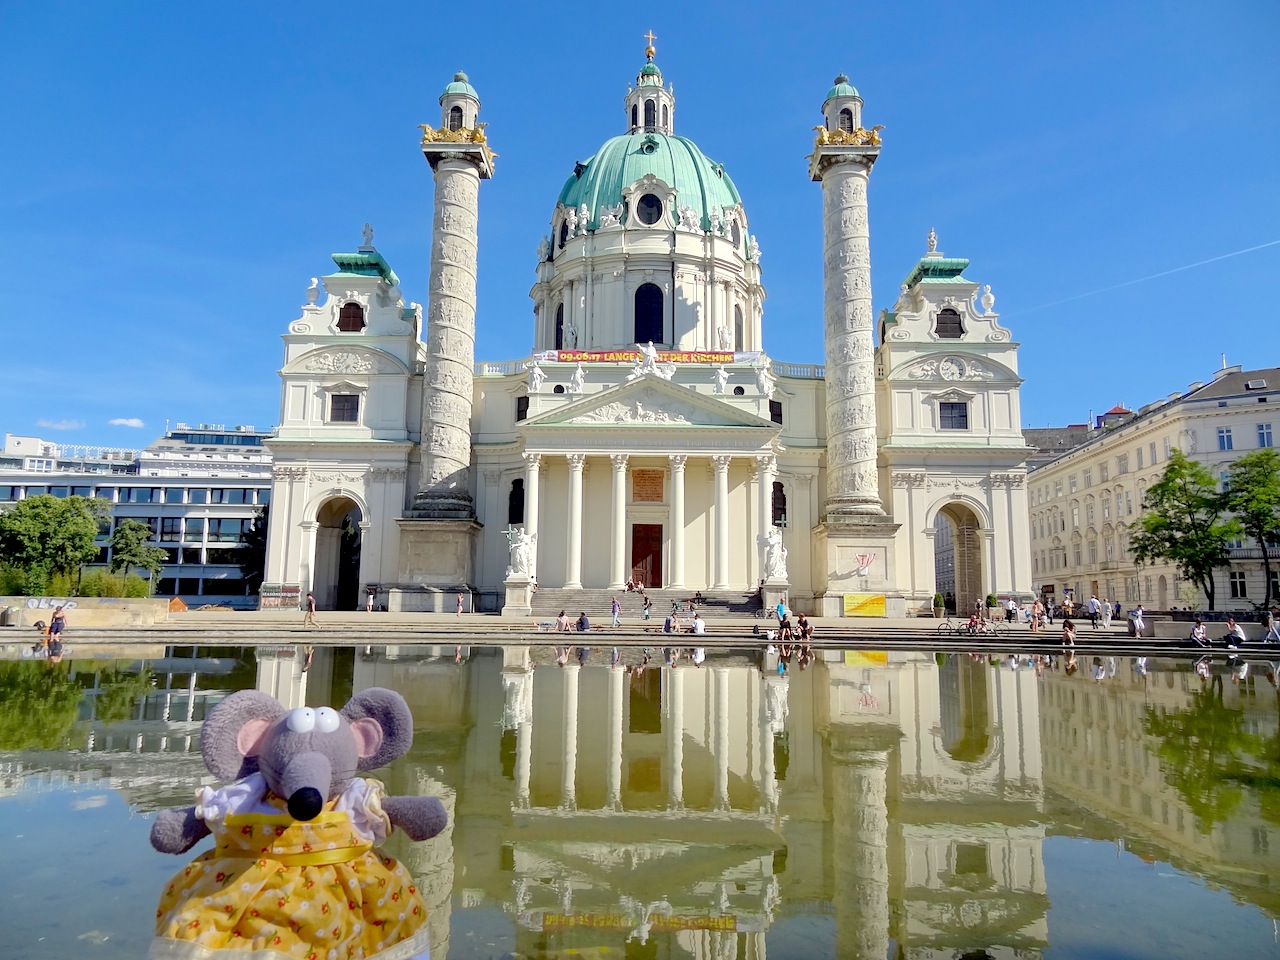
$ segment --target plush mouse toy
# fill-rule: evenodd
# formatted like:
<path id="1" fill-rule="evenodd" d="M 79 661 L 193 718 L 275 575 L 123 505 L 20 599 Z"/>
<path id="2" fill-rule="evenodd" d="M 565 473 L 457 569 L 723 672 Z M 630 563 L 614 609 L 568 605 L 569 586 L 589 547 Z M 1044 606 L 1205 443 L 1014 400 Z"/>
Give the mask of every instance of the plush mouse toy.
<path id="1" fill-rule="evenodd" d="M 409 751 L 413 735 L 412 716 L 402 696 L 390 690 L 373 687 L 356 695 L 340 712 L 327 707 L 288 709 L 259 691 L 239 691 L 217 705 L 203 725 L 201 751 L 208 770 L 231 786 L 199 789 L 195 807 L 160 811 L 150 833 L 152 845 L 161 852 L 181 854 L 212 833 L 216 847 L 200 856 L 168 883 L 157 910 L 157 935 L 148 956 L 158 958 L 302 958 L 320 960 L 429 957 L 425 907 L 407 871 L 395 860 L 372 851 L 396 825 L 415 841 L 436 836 L 446 825 L 445 809 L 437 797 L 385 797 L 381 783 L 355 774 L 385 765 Z"/>

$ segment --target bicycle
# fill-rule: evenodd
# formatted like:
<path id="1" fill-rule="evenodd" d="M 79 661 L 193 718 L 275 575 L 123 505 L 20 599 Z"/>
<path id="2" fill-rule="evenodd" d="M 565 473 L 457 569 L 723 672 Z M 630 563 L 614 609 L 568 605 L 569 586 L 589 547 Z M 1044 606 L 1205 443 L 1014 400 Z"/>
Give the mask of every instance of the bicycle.
<path id="1" fill-rule="evenodd" d="M 944 620 L 937 625 L 935 632 L 940 635 L 953 635 L 957 633 L 960 628 L 949 612 L 948 612 Z"/>

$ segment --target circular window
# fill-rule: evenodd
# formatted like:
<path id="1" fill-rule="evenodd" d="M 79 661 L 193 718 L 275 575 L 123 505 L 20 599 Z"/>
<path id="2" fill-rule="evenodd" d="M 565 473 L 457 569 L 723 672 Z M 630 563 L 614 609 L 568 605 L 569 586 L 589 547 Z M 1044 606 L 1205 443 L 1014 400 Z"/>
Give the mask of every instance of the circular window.
<path id="1" fill-rule="evenodd" d="M 736 396 L 741 396 L 745 395 L 745 388 L 741 386 L 735 386 L 732 393 Z"/>
<path id="2" fill-rule="evenodd" d="M 554 394 L 561 394 L 565 393 L 565 388 L 562 384 L 558 384 L 554 386 L 553 391 Z"/>
<path id="3" fill-rule="evenodd" d="M 639 200 L 637 206 L 637 216 L 642 223 L 649 225 L 656 223 L 662 217 L 663 209 L 661 200 L 652 194 L 645 194 Z"/>

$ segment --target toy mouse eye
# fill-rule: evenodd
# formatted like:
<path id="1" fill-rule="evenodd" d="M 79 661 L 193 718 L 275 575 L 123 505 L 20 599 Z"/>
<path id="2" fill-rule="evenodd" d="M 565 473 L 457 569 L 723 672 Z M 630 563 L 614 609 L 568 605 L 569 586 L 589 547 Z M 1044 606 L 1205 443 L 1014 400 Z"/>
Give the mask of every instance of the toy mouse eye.
<path id="1" fill-rule="evenodd" d="M 318 732 L 325 733 L 331 733 L 337 730 L 340 724 L 340 718 L 338 712 L 329 707 L 322 707 L 316 710 L 315 723 L 315 727 Z"/>
<path id="2" fill-rule="evenodd" d="M 292 710 L 288 715 L 286 723 L 289 730 L 295 733 L 310 733 L 316 726 L 316 713 L 312 708 L 304 707 Z"/>

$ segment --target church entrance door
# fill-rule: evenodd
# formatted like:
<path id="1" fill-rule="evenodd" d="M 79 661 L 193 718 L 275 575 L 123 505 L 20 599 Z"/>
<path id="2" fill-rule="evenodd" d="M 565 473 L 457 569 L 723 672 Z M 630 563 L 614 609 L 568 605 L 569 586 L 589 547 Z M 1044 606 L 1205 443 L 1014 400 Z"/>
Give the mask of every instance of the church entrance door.
<path id="1" fill-rule="evenodd" d="M 980 525 L 978 518 L 971 508 L 961 503 L 949 503 L 939 511 L 935 525 L 938 532 L 935 536 L 935 591 L 954 594 L 957 612 L 963 616 L 973 612 L 974 604 L 984 599 L 987 591 L 983 576 Z"/>
<path id="2" fill-rule="evenodd" d="M 638 579 L 648 587 L 659 588 L 662 584 L 662 524 L 648 524 L 636 523 L 632 525 L 631 575 L 632 579 Z"/>
<path id="3" fill-rule="evenodd" d="M 320 609 L 355 610 L 359 605 L 359 582 L 361 531 L 359 524 L 362 519 L 360 508 L 350 498 L 338 497 L 326 502 L 318 511 L 312 589 Z"/>

